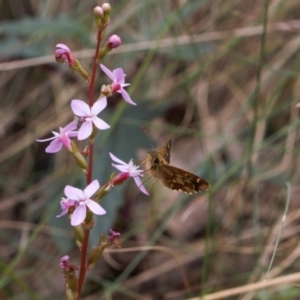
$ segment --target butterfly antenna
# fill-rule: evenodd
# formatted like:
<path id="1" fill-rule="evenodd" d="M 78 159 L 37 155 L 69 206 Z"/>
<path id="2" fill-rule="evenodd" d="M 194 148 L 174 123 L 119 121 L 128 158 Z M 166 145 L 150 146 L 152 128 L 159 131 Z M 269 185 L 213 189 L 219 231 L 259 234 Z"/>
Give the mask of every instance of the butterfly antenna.
<path id="1" fill-rule="evenodd" d="M 147 132 L 147 130 L 143 125 L 141 128 L 147 137 L 150 144 L 152 148 L 153 151 L 154 149 L 154 148 L 149 136 Z"/>
<path id="2" fill-rule="evenodd" d="M 134 160 L 135 163 L 136 161 L 136 164 L 140 167 L 144 164 L 146 159 L 145 158 L 143 159 Z"/>

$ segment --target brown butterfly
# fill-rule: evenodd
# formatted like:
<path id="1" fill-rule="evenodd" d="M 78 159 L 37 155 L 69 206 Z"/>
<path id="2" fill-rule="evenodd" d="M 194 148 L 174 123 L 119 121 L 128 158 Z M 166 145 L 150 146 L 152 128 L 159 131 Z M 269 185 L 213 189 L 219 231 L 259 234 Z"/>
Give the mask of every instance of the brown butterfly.
<path id="1" fill-rule="evenodd" d="M 171 140 L 169 140 L 166 145 L 157 150 L 149 151 L 144 161 L 146 164 L 147 171 L 150 175 L 161 179 L 163 184 L 168 188 L 173 190 L 182 191 L 188 194 L 196 193 L 205 191 L 210 188 L 210 184 L 205 180 L 191 173 L 176 167 L 169 165 L 170 161 Z"/>

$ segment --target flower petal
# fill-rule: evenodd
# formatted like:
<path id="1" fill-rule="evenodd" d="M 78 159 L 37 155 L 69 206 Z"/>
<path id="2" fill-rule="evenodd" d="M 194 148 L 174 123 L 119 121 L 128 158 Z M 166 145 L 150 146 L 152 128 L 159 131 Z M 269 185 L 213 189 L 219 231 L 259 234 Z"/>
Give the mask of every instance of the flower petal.
<path id="1" fill-rule="evenodd" d="M 68 135 L 70 137 L 77 137 L 78 135 L 78 131 L 71 131 L 73 132 L 68 132 L 67 136 Z"/>
<path id="2" fill-rule="evenodd" d="M 87 198 L 89 198 L 99 189 L 100 185 L 97 179 L 93 180 L 84 190 L 84 196 Z"/>
<path id="3" fill-rule="evenodd" d="M 91 111 L 92 115 L 96 116 L 97 115 L 107 106 L 107 99 L 108 98 L 104 97 L 99 100 L 95 102 L 91 109 Z"/>
<path id="4" fill-rule="evenodd" d="M 47 153 L 55 153 L 61 150 L 63 145 L 63 144 L 59 138 L 55 138 L 48 146 L 45 150 Z"/>
<path id="5" fill-rule="evenodd" d="M 71 107 L 75 115 L 83 117 L 86 116 L 90 116 L 91 112 L 90 107 L 85 102 L 81 100 L 73 99 L 71 102 Z"/>
<path id="6" fill-rule="evenodd" d="M 137 105 L 135 102 L 134 103 L 125 89 L 124 91 L 123 87 L 120 91 L 117 91 L 122 94 L 122 96 L 126 102 L 132 105 Z"/>
<path id="7" fill-rule="evenodd" d="M 122 68 L 118 68 L 114 70 L 113 69 L 113 74 L 116 81 L 121 84 L 121 85 L 125 83 L 125 78 L 126 74 L 125 76 L 124 72 Z"/>
<path id="8" fill-rule="evenodd" d="M 70 131 L 72 131 L 77 128 L 77 124 L 73 121 L 71 122 L 64 127 L 61 131 L 61 133 L 66 133 Z"/>
<path id="9" fill-rule="evenodd" d="M 68 213 L 68 210 L 64 210 L 66 211 L 62 211 L 59 215 L 55 216 L 58 218 Z"/>
<path id="10" fill-rule="evenodd" d="M 129 169 L 127 165 L 126 166 L 122 165 L 117 165 L 113 163 L 112 162 L 112 166 L 119 170 L 119 171 L 129 173 L 128 169 Z"/>
<path id="11" fill-rule="evenodd" d="M 66 187 L 65 185 L 64 192 L 67 197 L 68 198 L 72 200 L 82 200 L 84 195 L 82 190 L 79 189 L 68 185 Z"/>
<path id="12" fill-rule="evenodd" d="M 58 137 L 54 136 L 53 137 L 45 139 L 40 140 L 40 139 L 35 140 L 39 142 L 44 142 L 52 140 L 57 138 Z"/>
<path id="13" fill-rule="evenodd" d="M 138 176 L 134 177 L 133 177 L 136 184 L 141 191 L 142 192 L 147 195 L 149 195 L 148 191 L 146 189 L 143 184 L 141 180 Z"/>
<path id="14" fill-rule="evenodd" d="M 106 214 L 106 211 L 96 202 L 92 200 L 88 200 L 87 199 L 86 204 L 91 211 L 95 214 L 97 215 L 101 215 Z"/>
<path id="15" fill-rule="evenodd" d="M 113 73 L 114 72 L 112 72 L 106 67 L 102 64 L 100 64 L 100 67 L 107 76 L 113 81 L 115 81 L 115 79 Z"/>
<path id="16" fill-rule="evenodd" d="M 109 126 L 111 125 L 109 125 L 101 119 L 97 117 L 93 119 L 93 122 L 96 127 L 101 130 L 105 130 L 111 127 Z"/>
<path id="17" fill-rule="evenodd" d="M 79 205 L 75 210 L 72 215 L 71 218 L 71 225 L 74 226 L 80 225 L 84 220 L 86 216 L 86 205 Z"/>
<path id="18" fill-rule="evenodd" d="M 126 163 L 118 158 L 110 152 L 109 153 L 109 154 L 112 160 L 123 165 L 128 165 Z"/>
<path id="19" fill-rule="evenodd" d="M 83 140 L 87 138 L 91 135 L 93 129 L 92 122 L 93 121 L 87 121 L 83 123 L 78 132 L 78 137 L 77 135 L 78 140 Z"/>
<path id="20" fill-rule="evenodd" d="M 63 49 L 69 52 L 71 52 L 71 49 L 70 51 L 69 47 L 62 43 L 60 43 L 55 46 L 58 48 Z"/>

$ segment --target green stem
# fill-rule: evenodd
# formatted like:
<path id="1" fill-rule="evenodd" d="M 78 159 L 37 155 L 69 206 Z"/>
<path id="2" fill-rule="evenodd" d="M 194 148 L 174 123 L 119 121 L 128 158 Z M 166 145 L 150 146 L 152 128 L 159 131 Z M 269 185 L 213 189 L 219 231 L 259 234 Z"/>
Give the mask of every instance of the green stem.
<path id="1" fill-rule="evenodd" d="M 265 0 L 264 3 L 263 27 L 263 32 L 261 37 L 260 50 L 257 72 L 256 73 L 256 82 L 257 82 L 253 97 L 252 105 L 253 113 L 253 119 L 251 136 L 250 136 L 248 148 L 248 155 L 246 167 L 247 169 L 247 178 L 245 186 L 246 190 L 249 182 L 252 177 L 254 172 L 253 167 L 253 162 L 252 158 L 255 151 L 256 151 L 255 138 L 256 133 L 260 116 L 259 107 L 259 97 L 261 86 L 261 77 L 263 69 L 265 54 L 265 50 L 267 31 L 268 16 L 269 0 Z"/>

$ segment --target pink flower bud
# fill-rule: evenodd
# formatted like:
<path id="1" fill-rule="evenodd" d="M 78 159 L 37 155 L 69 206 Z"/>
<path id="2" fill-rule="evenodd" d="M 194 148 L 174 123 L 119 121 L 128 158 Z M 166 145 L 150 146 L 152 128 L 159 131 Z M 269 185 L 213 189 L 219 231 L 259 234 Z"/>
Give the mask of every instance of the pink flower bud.
<path id="1" fill-rule="evenodd" d="M 63 63 L 66 59 L 70 66 L 75 66 L 76 64 L 76 60 L 71 51 L 65 44 L 61 44 L 61 43 L 56 45 L 55 56 L 56 61 L 60 63 Z"/>
<path id="2" fill-rule="evenodd" d="M 107 47 L 111 49 L 113 49 L 119 47 L 121 44 L 121 39 L 120 37 L 116 35 L 111 35 L 113 36 L 110 36 L 106 44 Z"/>
<path id="3" fill-rule="evenodd" d="M 104 13 L 102 8 L 100 6 L 96 6 L 93 11 L 94 11 L 94 15 L 100 18 L 103 17 Z"/>
<path id="4" fill-rule="evenodd" d="M 111 11 L 111 5 L 108 3 L 104 3 L 102 6 L 103 11 L 106 13 Z"/>

